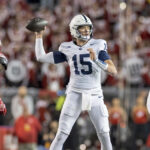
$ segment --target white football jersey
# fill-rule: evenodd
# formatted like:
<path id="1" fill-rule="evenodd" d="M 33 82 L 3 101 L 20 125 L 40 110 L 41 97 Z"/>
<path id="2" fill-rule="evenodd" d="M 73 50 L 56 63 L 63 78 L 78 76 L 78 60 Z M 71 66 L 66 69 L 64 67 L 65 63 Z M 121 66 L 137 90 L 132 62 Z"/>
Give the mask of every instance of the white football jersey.
<path id="1" fill-rule="evenodd" d="M 92 48 L 95 52 L 96 53 L 96 57 L 98 57 L 100 51 L 107 51 L 107 46 L 106 41 L 99 39 L 90 39 L 86 44 L 81 47 L 76 45 L 73 41 L 69 42 L 64 42 L 60 45 L 59 50 L 61 52 L 64 54 L 65 54 L 67 60 L 70 67 L 70 71 L 71 75 L 70 76 L 70 80 L 68 86 L 68 88 L 75 88 L 83 90 L 100 88 L 101 90 L 101 69 L 97 67 L 98 69 L 98 71 L 94 71 L 93 65 L 95 65 L 90 58 L 90 55 L 88 51 L 87 50 L 88 48 Z"/>

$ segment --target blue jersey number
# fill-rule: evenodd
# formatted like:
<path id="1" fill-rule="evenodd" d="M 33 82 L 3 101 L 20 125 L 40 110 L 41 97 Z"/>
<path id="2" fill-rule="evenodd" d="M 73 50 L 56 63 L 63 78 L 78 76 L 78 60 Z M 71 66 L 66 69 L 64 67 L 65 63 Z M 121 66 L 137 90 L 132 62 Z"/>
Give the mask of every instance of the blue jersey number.
<path id="1" fill-rule="evenodd" d="M 88 54 L 80 54 L 79 56 L 80 64 L 84 66 L 87 66 L 88 69 L 87 70 L 83 69 L 81 69 L 81 73 L 85 75 L 93 73 L 92 72 L 92 66 L 91 62 L 83 60 L 85 59 L 83 58 L 87 58 L 91 56 Z M 75 74 L 78 74 L 79 76 L 80 72 L 78 69 L 77 59 L 77 55 L 74 55 L 72 58 L 72 59 L 74 63 L 75 70 Z"/>

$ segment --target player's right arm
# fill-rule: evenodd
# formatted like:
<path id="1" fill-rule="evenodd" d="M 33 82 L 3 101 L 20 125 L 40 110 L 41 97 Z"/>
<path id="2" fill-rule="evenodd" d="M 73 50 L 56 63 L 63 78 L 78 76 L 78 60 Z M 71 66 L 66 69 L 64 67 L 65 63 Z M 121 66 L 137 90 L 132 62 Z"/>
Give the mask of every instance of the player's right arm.
<path id="1" fill-rule="evenodd" d="M 45 52 L 43 44 L 43 38 L 42 40 L 43 32 L 44 31 L 42 31 L 38 33 L 34 33 L 36 34 L 35 49 L 35 52 L 36 58 L 38 61 L 48 63 L 55 64 L 59 63 L 64 62 L 67 60 L 65 54 L 64 54 L 61 52 L 57 51 L 46 53 Z"/>

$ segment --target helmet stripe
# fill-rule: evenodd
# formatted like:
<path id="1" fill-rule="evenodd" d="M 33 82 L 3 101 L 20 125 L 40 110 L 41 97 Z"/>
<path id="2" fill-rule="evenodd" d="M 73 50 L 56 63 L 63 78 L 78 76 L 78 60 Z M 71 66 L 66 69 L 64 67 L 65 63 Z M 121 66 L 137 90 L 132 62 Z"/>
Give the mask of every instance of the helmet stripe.
<path id="1" fill-rule="evenodd" d="M 82 15 L 86 22 L 88 22 L 88 21 L 85 15 Z"/>

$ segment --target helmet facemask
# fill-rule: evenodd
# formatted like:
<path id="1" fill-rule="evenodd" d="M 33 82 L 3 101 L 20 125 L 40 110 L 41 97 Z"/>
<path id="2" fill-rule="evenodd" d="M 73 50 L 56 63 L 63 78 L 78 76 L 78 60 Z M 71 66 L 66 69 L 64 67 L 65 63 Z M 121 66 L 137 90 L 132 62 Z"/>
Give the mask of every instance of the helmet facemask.
<path id="1" fill-rule="evenodd" d="M 87 26 L 91 27 L 90 28 L 89 33 L 89 35 L 82 35 L 82 33 L 80 33 L 79 28 L 84 26 L 83 24 L 82 26 L 78 26 L 76 30 L 78 36 L 78 40 L 79 39 L 86 41 L 88 40 L 92 37 L 92 33 L 93 31 L 92 26 L 88 25 L 84 25 Z"/>

